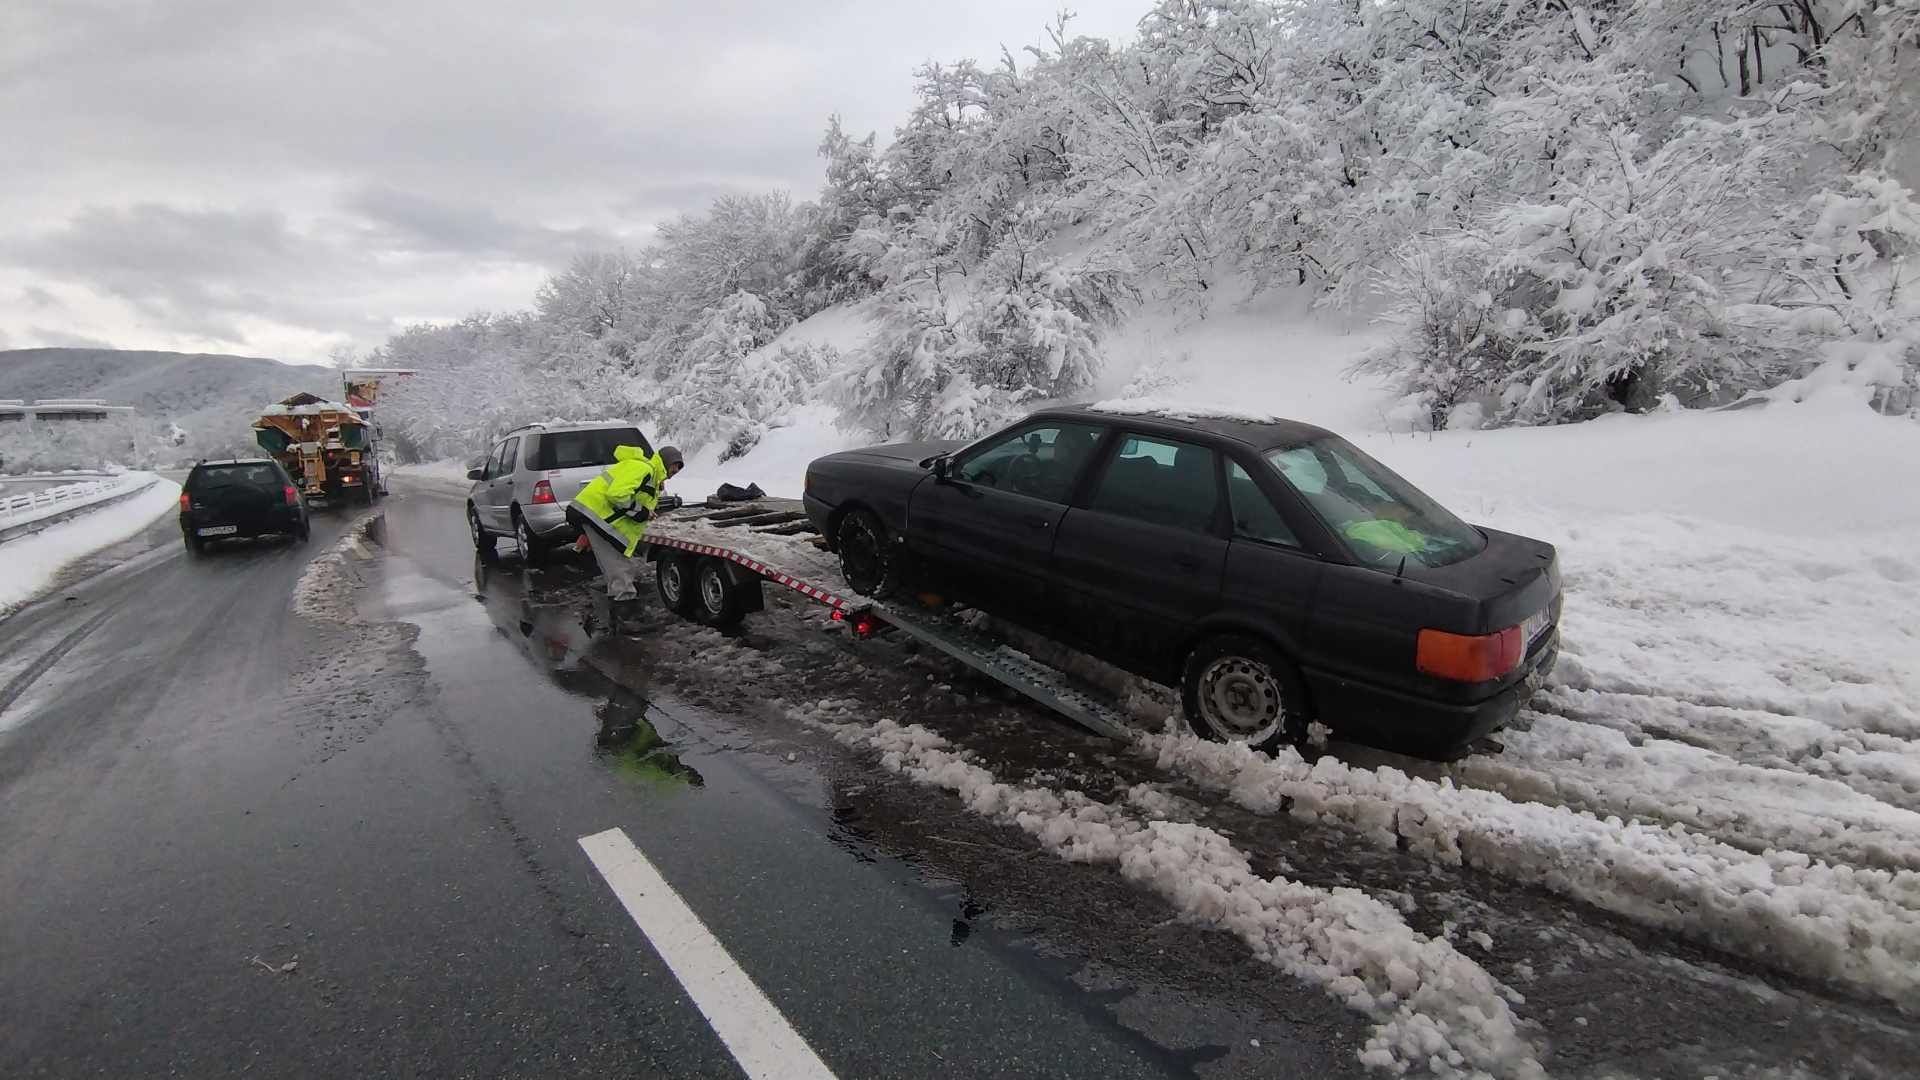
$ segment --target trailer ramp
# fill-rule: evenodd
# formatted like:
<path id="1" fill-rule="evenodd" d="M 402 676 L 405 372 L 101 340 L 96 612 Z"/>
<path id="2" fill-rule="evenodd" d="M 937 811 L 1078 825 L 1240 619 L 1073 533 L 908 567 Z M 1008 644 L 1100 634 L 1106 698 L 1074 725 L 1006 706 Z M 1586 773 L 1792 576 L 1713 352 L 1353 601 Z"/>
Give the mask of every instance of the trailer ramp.
<path id="1" fill-rule="evenodd" d="M 1012 689 L 1097 734 L 1125 741 L 1134 734 L 1127 718 L 1106 696 L 1074 677 L 1029 656 L 954 617 L 898 600 L 876 602 L 852 593 L 841 582 L 836 559 L 827 551 L 797 500 L 766 498 L 747 502 L 692 505 L 662 514 L 649 528 L 644 542 L 658 547 L 730 562 L 832 609 L 834 618 L 848 622 L 859 636 L 868 636 L 887 625 Z"/>

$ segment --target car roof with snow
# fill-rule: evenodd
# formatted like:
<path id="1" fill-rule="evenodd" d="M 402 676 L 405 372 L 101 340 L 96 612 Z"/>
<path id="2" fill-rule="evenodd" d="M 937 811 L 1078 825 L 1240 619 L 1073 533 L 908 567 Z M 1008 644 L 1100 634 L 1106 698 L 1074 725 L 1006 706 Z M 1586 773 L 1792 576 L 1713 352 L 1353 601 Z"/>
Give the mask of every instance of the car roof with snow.
<path id="1" fill-rule="evenodd" d="M 238 458 L 228 459 L 205 460 L 196 462 L 194 468 L 224 466 L 274 464 L 274 459 L 263 457 L 243 459 Z"/>
<path id="2" fill-rule="evenodd" d="M 1072 405 L 1040 410 L 1035 416 L 1070 417 L 1107 423 L 1122 422 L 1142 428 L 1157 428 L 1160 432 L 1198 431 L 1240 442 L 1258 451 L 1281 445 L 1291 445 L 1332 435 L 1328 430 L 1313 425 L 1276 416 L 1251 414 L 1217 407 L 1166 402 L 1153 399 L 1124 399 Z"/>

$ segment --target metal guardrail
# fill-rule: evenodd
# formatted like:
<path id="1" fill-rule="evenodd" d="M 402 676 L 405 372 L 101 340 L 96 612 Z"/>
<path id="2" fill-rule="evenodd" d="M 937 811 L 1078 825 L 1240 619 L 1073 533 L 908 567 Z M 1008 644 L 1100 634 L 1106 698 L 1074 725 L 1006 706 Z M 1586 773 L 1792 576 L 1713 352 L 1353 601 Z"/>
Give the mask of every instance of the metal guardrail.
<path id="1" fill-rule="evenodd" d="M 118 495 L 151 481 L 151 475 L 144 473 L 123 473 L 106 479 L 61 485 L 32 492 L 0 498 L 0 529 L 10 528 Z"/>

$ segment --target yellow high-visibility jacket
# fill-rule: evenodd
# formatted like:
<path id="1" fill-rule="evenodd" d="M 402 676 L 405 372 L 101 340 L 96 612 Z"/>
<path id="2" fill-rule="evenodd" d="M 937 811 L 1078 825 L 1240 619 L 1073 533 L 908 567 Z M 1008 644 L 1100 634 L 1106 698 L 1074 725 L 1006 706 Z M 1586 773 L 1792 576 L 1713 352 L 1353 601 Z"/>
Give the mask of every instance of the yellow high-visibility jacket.
<path id="1" fill-rule="evenodd" d="M 624 555 L 632 557 L 644 536 L 646 524 L 652 517 L 667 478 L 667 468 L 660 456 L 637 446 L 620 445 L 614 451 L 615 462 L 600 475 L 584 486 L 570 503 L 584 512 L 589 527 L 598 527 L 606 538 L 624 546 Z"/>

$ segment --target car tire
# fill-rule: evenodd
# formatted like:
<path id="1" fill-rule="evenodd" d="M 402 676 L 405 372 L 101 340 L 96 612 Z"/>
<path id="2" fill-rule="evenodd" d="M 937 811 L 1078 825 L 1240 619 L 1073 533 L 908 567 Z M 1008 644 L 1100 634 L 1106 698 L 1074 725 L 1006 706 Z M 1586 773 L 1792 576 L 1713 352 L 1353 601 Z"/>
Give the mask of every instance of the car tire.
<path id="1" fill-rule="evenodd" d="M 1296 668 L 1284 655 L 1261 639 L 1242 635 L 1220 635 L 1203 640 L 1187 657 L 1181 682 L 1183 705 L 1189 728 L 1198 736 L 1221 742 L 1241 742 L 1258 751 L 1269 752 L 1284 744 L 1303 744 L 1310 716 L 1303 682 Z"/>
<path id="2" fill-rule="evenodd" d="M 844 516 L 835 531 L 835 546 L 840 555 L 842 575 L 855 593 L 878 599 L 892 594 L 899 586 L 899 561 L 885 525 L 875 513 L 864 509 L 857 509 Z"/>
<path id="3" fill-rule="evenodd" d="M 737 625 L 745 615 L 739 588 L 733 583 L 722 560 L 702 557 L 696 564 L 693 577 L 694 590 L 693 607 L 695 620 L 711 628 L 722 629 Z"/>
<path id="4" fill-rule="evenodd" d="M 303 520 L 300 524 L 297 531 L 294 535 L 298 542 L 304 544 L 309 542 L 311 538 L 311 531 L 310 522 Z"/>
<path id="5" fill-rule="evenodd" d="M 189 533 L 183 533 L 183 540 L 186 551 L 190 557 L 198 557 L 204 554 L 206 550 L 206 541 Z"/>
<path id="6" fill-rule="evenodd" d="M 546 546 L 533 532 L 517 507 L 512 514 L 516 542 L 521 550 L 523 565 L 530 567 L 538 567 L 544 564 L 547 551 Z"/>
<path id="7" fill-rule="evenodd" d="M 467 515 L 470 533 L 476 552 L 482 561 L 492 563 L 498 558 L 497 547 L 497 538 L 487 533 L 477 514 L 476 510 L 470 503 L 467 508 Z"/>
<path id="8" fill-rule="evenodd" d="M 682 617 L 692 617 L 694 610 L 694 575 L 690 559 L 677 554 L 663 554 L 655 562 L 656 589 L 663 606 L 669 611 Z"/>

